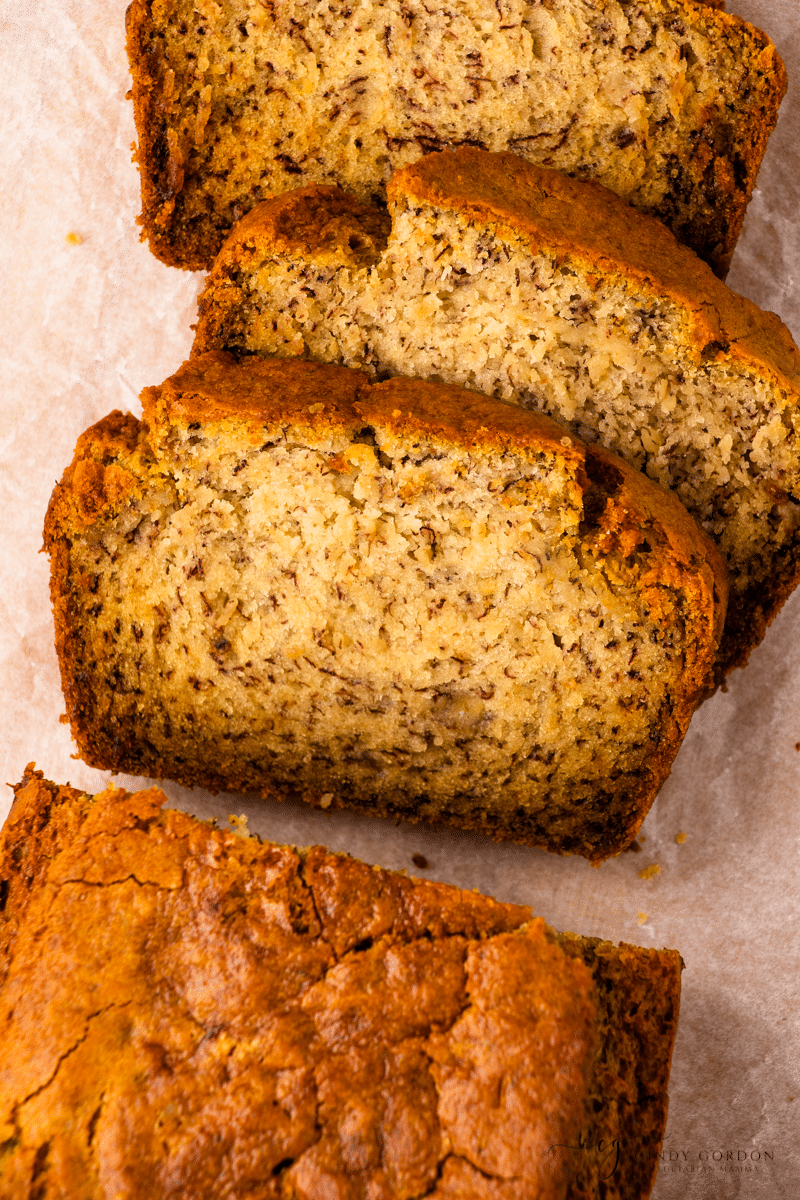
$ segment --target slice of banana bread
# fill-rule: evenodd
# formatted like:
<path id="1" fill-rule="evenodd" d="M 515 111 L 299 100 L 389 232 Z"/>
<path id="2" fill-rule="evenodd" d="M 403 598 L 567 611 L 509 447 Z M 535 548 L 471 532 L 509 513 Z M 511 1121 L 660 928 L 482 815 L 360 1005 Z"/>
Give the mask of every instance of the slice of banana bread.
<path id="1" fill-rule="evenodd" d="M 459 6 L 427 6 L 419 0 L 354 5 L 328 0 L 254 4 L 233 0 L 134 0 L 128 10 L 128 40 L 142 188 L 144 232 L 154 253 L 169 264 L 195 269 L 208 267 L 232 224 L 262 198 L 306 183 L 336 184 L 352 190 L 365 202 L 380 196 L 392 171 L 431 151 L 464 144 L 506 152 L 586 178 L 598 179 L 637 208 L 653 213 L 724 275 L 786 85 L 784 66 L 766 35 L 716 5 L 683 0 L 602 0 L 464 0 Z"/>
<path id="2" fill-rule="evenodd" d="M 0 841 L 0 1122 L 0 1197 L 181 1200 L 322 1200 L 326 1197 L 469 1200 L 644 1200 L 652 1186 L 665 1125 L 670 1057 L 678 1018 L 681 956 L 556 933 L 525 909 L 445 885 L 411 879 L 317 848 L 304 852 L 225 832 L 163 807 L 158 788 L 132 794 L 112 788 L 94 798 L 47 782 L 29 766 Z"/>
<path id="3" fill-rule="evenodd" d="M 380 226 L 374 212 L 334 189 L 312 188 L 268 201 L 243 220 L 219 256 L 200 302 L 196 349 L 226 348 L 234 353 L 296 355 L 358 367 L 377 377 L 400 372 L 472 388 L 549 414 L 586 441 L 604 445 L 675 493 L 716 542 L 731 571 L 731 602 L 720 654 L 720 675 L 743 663 L 794 586 L 800 570 L 800 448 L 798 444 L 800 357 L 789 332 L 776 317 L 732 292 L 657 222 L 634 212 L 606 190 L 500 155 L 467 150 L 427 157 L 394 177 L 391 186 L 392 231 Z"/>
<path id="4" fill-rule="evenodd" d="M 299 793 L 312 802 L 448 823 L 599 860 L 628 846 L 670 768 L 695 706 L 709 685 L 725 602 L 724 570 L 714 548 L 675 499 L 607 453 L 591 450 L 540 415 L 443 385 L 398 378 L 374 386 L 356 371 L 298 361 L 249 359 L 239 366 L 227 355 L 211 353 L 188 363 L 164 385 L 144 392 L 145 423 L 114 413 L 85 434 L 52 500 L 46 523 L 58 648 L 69 716 L 82 756 L 92 765 L 222 790 Z"/>

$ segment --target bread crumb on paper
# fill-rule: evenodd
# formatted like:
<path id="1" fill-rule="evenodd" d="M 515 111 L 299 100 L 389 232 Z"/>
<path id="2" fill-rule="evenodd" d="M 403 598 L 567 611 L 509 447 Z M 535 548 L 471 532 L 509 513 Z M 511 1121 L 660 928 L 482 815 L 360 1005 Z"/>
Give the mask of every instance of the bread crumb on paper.
<path id="1" fill-rule="evenodd" d="M 678 832 L 675 837 L 675 842 L 678 844 L 683 844 L 687 838 L 687 834 L 684 832 Z"/>
<path id="2" fill-rule="evenodd" d="M 249 838 L 251 835 L 248 826 L 248 819 L 245 813 L 238 816 L 229 813 L 228 820 L 231 826 L 231 831 L 237 836 L 243 838 Z"/>
<path id="3" fill-rule="evenodd" d="M 83 244 L 84 240 L 82 236 L 75 232 L 68 232 L 65 238 L 66 242 L 71 245 L 79 245 Z"/>
<path id="4" fill-rule="evenodd" d="M 646 867 L 641 869 L 638 874 L 640 879 L 650 879 L 661 873 L 661 869 L 660 864 L 654 863 Z"/>
<path id="5" fill-rule="evenodd" d="M 641 927 L 647 920 L 648 916 L 646 912 L 639 911 L 638 916 L 638 923 Z"/>

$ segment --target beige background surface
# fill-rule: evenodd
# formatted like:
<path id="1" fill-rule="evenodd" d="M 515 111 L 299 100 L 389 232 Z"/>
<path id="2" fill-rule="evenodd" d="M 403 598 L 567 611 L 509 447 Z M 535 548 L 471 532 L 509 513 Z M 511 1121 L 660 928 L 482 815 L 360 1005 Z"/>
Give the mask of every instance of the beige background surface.
<path id="1" fill-rule="evenodd" d="M 686 962 L 681 1020 L 673 1067 L 668 1133 L 655 1196 L 662 1200 L 684 1197 L 800 1197 L 800 868 L 800 708 L 800 592 L 787 605 L 749 666 L 697 713 L 669 781 L 644 825 L 644 849 L 593 869 L 586 863 L 470 836 L 255 801 L 166 787 L 173 802 L 203 816 L 247 813 L 251 828 L 269 838 L 303 844 L 323 842 L 366 859 L 413 872 L 411 853 L 422 852 L 431 863 L 426 875 L 529 904 L 557 928 L 680 950 Z M 1 91 L 3 324 L 0 465 L 0 779 L 15 783 L 31 759 L 51 778 L 97 792 L 109 778 L 73 760 L 52 644 L 47 561 L 40 553 L 42 519 L 53 484 L 68 462 L 80 431 L 116 406 L 138 412 L 138 391 L 170 374 L 187 354 L 199 278 L 163 267 L 137 239 L 138 181 L 129 157 L 133 131 L 123 34 L 123 3 L 85 0 L 23 4 L 5 0 Z M 730 0 L 729 7 L 766 29 L 780 46 L 793 81 L 765 162 L 729 280 L 732 287 L 778 313 L 800 339 L 800 7 L 795 0 Z M 642 881 L 639 870 L 660 863 L 660 875 Z M 0 820 L 5 818 L 12 794 L 2 789 Z M 65 241 L 72 231 L 84 240 L 77 246 Z"/>

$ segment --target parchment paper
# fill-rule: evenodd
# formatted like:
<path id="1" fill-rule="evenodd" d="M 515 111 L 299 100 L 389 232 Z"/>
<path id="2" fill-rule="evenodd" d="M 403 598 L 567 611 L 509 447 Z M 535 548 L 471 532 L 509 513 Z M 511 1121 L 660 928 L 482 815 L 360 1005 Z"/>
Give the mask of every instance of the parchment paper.
<path id="1" fill-rule="evenodd" d="M 800 939 L 798 932 L 800 880 L 800 709 L 800 599 L 794 595 L 747 667 L 697 713 L 669 780 L 643 826 L 644 847 L 593 870 L 587 863 L 462 834 L 280 804 L 164 786 L 174 804 L 204 817 L 246 813 L 252 830 L 279 842 L 322 843 L 368 860 L 529 904 L 555 927 L 652 946 L 678 947 L 685 960 L 682 1011 L 672 1073 L 670 1117 L 655 1198 L 800 1197 Z M 138 240 L 138 178 L 129 153 L 134 136 L 124 44 L 124 5 L 118 0 L 47 0 L 27 5 L 4 0 L 3 70 L 0 74 L 2 137 L 3 392 L 0 425 L 0 680 L 0 780 L 16 783 L 31 759 L 52 779 L 96 792 L 109 778 L 74 760 L 54 656 L 46 558 L 40 554 L 42 521 L 50 493 L 83 429 L 115 407 L 139 412 L 138 391 L 172 373 L 189 352 L 199 277 L 162 266 Z M 795 0 L 731 0 L 728 7 L 770 32 L 785 58 L 792 82 L 750 208 L 728 284 L 780 316 L 800 336 L 800 91 L 800 9 Z M 0 795 L 0 820 L 10 807 L 11 792 Z M 429 860 L 424 871 L 411 865 L 414 852 Z M 655 863 L 661 872 L 643 880 L 639 871 Z M 143 780 L 117 777 L 121 786 L 143 786 Z"/>

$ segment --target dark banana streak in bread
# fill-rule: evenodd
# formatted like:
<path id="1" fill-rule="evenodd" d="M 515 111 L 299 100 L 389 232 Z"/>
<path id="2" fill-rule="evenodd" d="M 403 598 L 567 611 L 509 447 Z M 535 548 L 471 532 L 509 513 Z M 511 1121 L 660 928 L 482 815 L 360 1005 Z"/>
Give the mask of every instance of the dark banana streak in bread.
<path id="1" fill-rule="evenodd" d="M 368 0 L 358 5 L 331 0 L 250 3 L 235 0 L 134 0 L 128 10 L 128 45 L 142 187 L 144 232 L 155 255 L 171 265 L 207 269 L 231 226 L 260 199 L 309 183 L 340 185 L 367 202 L 382 197 L 391 172 L 432 151 L 464 145 L 517 153 L 528 160 L 604 184 L 631 204 L 661 219 L 720 273 L 725 274 L 787 82 L 783 63 L 766 35 L 714 4 L 667 0 L 464 0 L 458 5 L 427 5 L 419 0 Z"/>
<path id="2" fill-rule="evenodd" d="M 316 848 L 304 852 L 228 833 L 163 807 L 158 788 L 132 794 L 111 788 L 95 798 L 48 782 L 29 766 L 0 840 L 0 1198 L 115 1200 L 413 1200 L 645 1200 L 653 1183 L 666 1119 L 669 1066 L 679 1009 L 681 958 L 676 954 L 555 933 L 528 910 L 439 884 L 415 880 Z"/>
<path id="3" fill-rule="evenodd" d="M 60 664 L 71 728 L 85 760 L 95 766 L 225 790 L 299 794 L 314 804 L 447 823 L 599 861 L 629 845 L 667 774 L 697 703 L 709 687 L 727 589 L 720 557 L 676 499 L 604 451 L 592 450 L 539 414 L 444 385 L 399 378 L 375 385 L 356 371 L 299 361 L 247 359 L 212 353 L 190 361 L 161 387 L 144 390 L 144 423 L 114 413 L 86 433 L 51 501 L 46 527 Z"/>
<path id="4" fill-rule="evenodd" d="M 731 601 L 720 653 L 719 676 L 744 664 L 800 575 L 800 355 L 786 326 L 728 288 L 658 222 L 635 212 L 600 185 L 582 183 L 504 155 L 464 150 L 431 156 L 394 176 L 389 186 L 391 219 L 332 188 L 310 188 L 259 205 L 229 236 L 201 297 L 195 349 L 313 358 L 352 366 L 378 378 L 401 373 L 471 388 L 549 414 L 585 441 L 604 445 L 675 493 L 721 549 L 731 574 Z"/>

